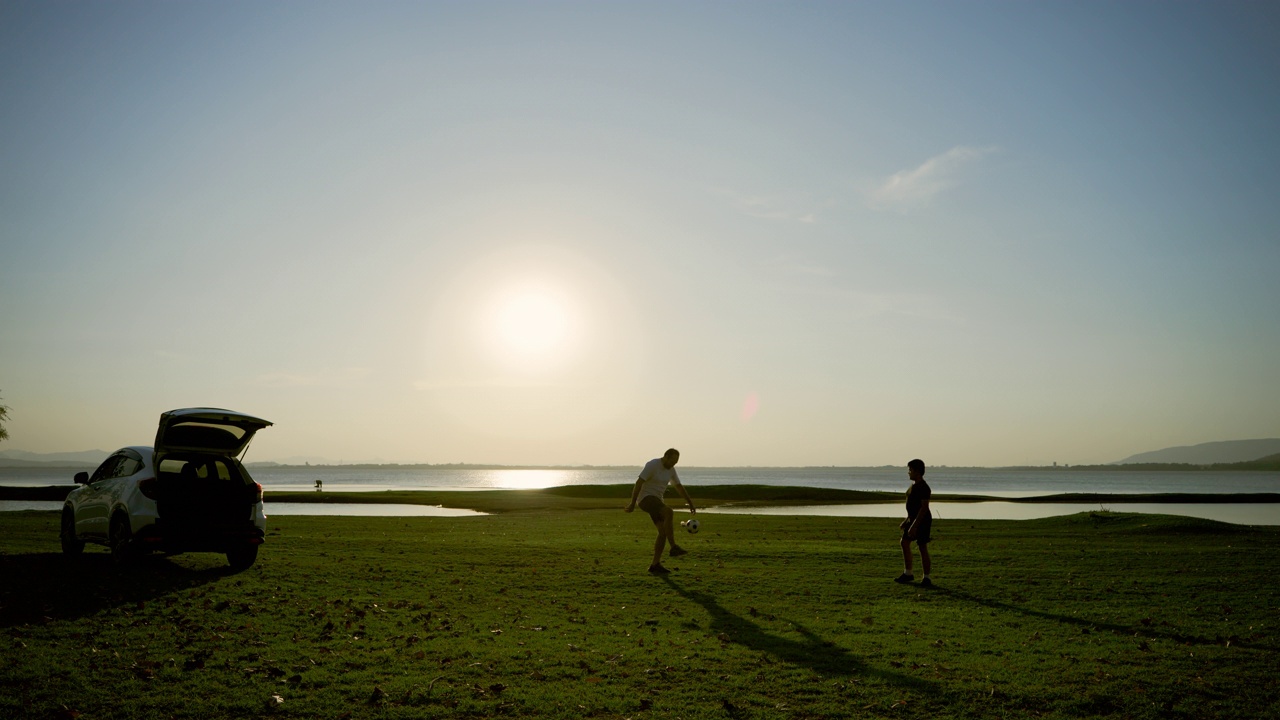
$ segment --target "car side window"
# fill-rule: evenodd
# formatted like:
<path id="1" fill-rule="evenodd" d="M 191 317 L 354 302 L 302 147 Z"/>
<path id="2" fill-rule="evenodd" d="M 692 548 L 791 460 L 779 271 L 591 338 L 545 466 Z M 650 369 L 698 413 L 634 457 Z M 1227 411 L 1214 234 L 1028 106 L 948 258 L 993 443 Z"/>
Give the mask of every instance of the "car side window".
<path id="1" fill-rule="evenodd" d="M 92 483 L 111 478 L 116 477 L 116 471 L 124 457 L 119 455 L 113 455 L 108 458 L 95 470 L 90 479 L 90 483 Z"/>
<path id="2" fill-rule="evenodd" d="M 229 481 L 232 479 L 231 471 L 225 463 L 221 461 L 215 461 L 214 466 L 215 464 L 218 480 Z"/>
<path id="3" fill-rule="evenodd" d="M 122 457 L 121 461 L 118 466 L 113 477 L 127 477 L 132 475 L 140 470 L 143 464 L 140 461 L 130 457 Z"/>

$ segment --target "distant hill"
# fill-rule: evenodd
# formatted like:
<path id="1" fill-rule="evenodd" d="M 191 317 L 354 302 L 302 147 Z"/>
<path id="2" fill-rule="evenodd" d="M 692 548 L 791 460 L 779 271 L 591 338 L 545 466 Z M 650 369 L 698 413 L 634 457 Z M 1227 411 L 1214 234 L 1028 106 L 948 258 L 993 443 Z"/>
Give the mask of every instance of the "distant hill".
<path id="1" fill-rule="evenodd" d="M 0 452 L 0 467 L 95 467 L 110 455 L 110 451 L 100 450 L 91 450 L 75 452 L 45 453 L 39 453 L 17 450 L 5 450 Z"/>
<path id="2" fill-rule="evenodd" d="M 1280 453 L 1280 438 L 1213 442 L 1189 446 L 1172 447 L 1131 456 L 1112 464 L 1159 463 L 1184 463 L 1201 465 L 1249 462 Z"/>
<path id="3" fill-rule="evenodd" d="M 1251 461 L 1230 464 L 1226 466 L 1215 466 L 1227 469 L 1251 470 L 1270 471 L 1280 471 L 1280 454 L 1276 454 Z"/>

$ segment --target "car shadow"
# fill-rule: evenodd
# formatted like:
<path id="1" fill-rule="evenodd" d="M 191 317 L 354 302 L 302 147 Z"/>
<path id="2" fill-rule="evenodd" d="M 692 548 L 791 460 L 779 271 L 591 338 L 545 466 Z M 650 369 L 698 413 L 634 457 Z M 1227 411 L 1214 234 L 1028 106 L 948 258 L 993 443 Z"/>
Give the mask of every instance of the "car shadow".
<path id="1" fill-rule="evenodd" d="M 856 676 L 875 677 L 887 682 L 923 691 L 934 690 L 936 683 L 917 677 L 871 666 L 848 649 L 840 647 L 832 641 L 827 641 L 803 626 L 792 621 L 784 620 L 800 638 L 789 638 L 773 633 L 747 618 L 733 613 L 720 604 L 714 596 L 701 591 L 683 587 L 669 576 L 663 576 L 663 580 L 679 595 L 703 607 L 711 617 L 709 630 L 724 642 L 734 643 L 768 655 L 781 662 L 810 669 L 827 678 Z"/>
<path id="2" fill-rule="evenodd" d="M 57 553 L 0 554 L 0 628 L 80 618 L 111 608 L 140 605 L 178 591 L 204 585 L 236 573 L 228 566 L 194 569 L 182 566 L 166 556 L 142 556 L 119 568 L 108 553 L 87 552 L 76 558 Z"/>

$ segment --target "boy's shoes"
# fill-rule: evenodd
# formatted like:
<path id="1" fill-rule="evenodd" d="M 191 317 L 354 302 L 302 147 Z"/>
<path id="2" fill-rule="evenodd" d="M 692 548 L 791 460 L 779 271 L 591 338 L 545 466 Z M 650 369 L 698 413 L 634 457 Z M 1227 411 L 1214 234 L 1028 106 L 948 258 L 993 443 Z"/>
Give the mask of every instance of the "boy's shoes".
<path id="1" fill-rule="evenodd" d="M 904 573 L 894 579 L 894 582 L 901 583 L 910 583 L 914 581 L 914 576 L 915 575 L 911 574 Z"/>
<path id="2" fill-rule="evenodd" d="M 669 551 L 669 557 L 678 557 L 684 555 L 688 553 L 688 551 L 680 547 L 673 547 Z"/>
<path id="3" fill-rule="evenodd" d="M 930 578 L 924 577 L 919 585 L 923 588 L 930 588 L 934 587 L 934 586 Z"/>
<path id="4" fill-rule="evenodd" d="M 652 565 L 648 568 L 648 572 L 654 574 L 669 574 L 670 571 L 662 565 Z"/>

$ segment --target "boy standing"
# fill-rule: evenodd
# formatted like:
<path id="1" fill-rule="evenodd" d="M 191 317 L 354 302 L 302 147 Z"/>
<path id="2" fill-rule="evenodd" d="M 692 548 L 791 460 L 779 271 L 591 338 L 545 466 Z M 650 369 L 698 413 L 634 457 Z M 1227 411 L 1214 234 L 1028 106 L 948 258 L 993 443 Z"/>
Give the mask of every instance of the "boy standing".
<path id="1" fill-rule="evenodd" d="M 673 512 L 662 499 L 668 484 L 674 485 L 689 507 L 691 513 L 696 514 L 693 502 L 679 480 L 674 468 L 679 459 L 679 452 L 673 448 L 667 450 L 662 457 L 651 460 L 643 468 L 634 486 L 631 502 L 623 509 L 630 514 L 638 505 L 640 509 L 648 513 L 657 529 L 657 538 L 655 542 L 653 560 L 648 571 L 657 574 L 664 574 L 670 572 L 660 563 L 665 542 L 670 542 L 670 557 L 677 557 L 688 552 L 674 543 Z"/>
<path id="2" fill-rule="evenodd" d="M 906 501 L 907 519 L 900 524 L 902 531 L 901 544 L 904 560 L 904 572 L 894 580 L 899 583 L 909 583 L 914 581 L 911 542 L 915 540 L 920 552 L 923 574 L 921 587 L 933 587 L 930 577 L 931 559 L 927 546 L 931 539 L 931 529 L 932 517 L 929 505 L 931 489 L 924 480 L 925 466 L 921 459 L 913 459 L 908 464 L 908 470 L 912 485 L 907 489 Z"/>

